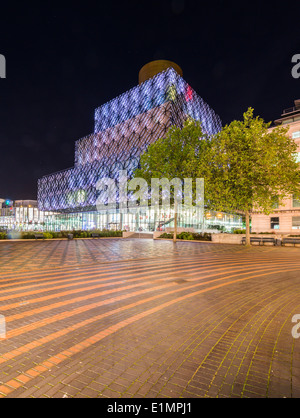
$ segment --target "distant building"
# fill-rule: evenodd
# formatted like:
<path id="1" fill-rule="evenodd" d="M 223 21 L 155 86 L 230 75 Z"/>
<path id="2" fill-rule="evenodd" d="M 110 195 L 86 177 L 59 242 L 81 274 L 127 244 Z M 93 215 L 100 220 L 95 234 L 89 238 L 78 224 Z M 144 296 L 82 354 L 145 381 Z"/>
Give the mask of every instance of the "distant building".
<path id="1" fill-rule="evenodd" d="M 44 226 L 44 212 L 38 209 L 36 200 L 19 200 L 13 201 L 2 199 L 0 199 L 0 230 L 30 231 L 38 231 L 43 230 Z"/>
<path id="2" fill-rule="evenodd" d="M 252 232 L 275 232 L 283 234 L 300 234 L 300 196 L 291 196 L 285 200 L 281 206 L 275 204 L 274 211 L 271 215 L 257 214 L 253 214 L 252 219 Z M 295 106 L 284 110 L 280 118 L 274 121 L 275 125 L 288 125 L 289 128 L 288 133 L 298 146 L 297 159 L 300 164 L 300 100 L 295 100 Z"/>

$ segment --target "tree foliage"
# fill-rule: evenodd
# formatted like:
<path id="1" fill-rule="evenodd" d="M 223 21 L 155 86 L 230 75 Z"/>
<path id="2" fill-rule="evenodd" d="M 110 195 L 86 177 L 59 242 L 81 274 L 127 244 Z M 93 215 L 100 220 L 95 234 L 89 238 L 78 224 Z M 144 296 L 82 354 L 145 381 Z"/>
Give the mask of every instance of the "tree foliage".
<path id="1" fill-rule="evenodd" d="M 209 138 L 203 133 L 200 122 L 189 119 L 183 125 L 183 127 L 171 126 L 168 131 L 165 137 L 159 139 L 148 147 L 147 151 L 142 154 L 140 161 L 140 167 L 134 173 L 134 177 L 140 177 L 146 180 L 150 186 L 152 177 L 160 179 L 165 178 L 170 181 L 175 178 L 179 178 L 183 181 L 184 178 L 195 178 L 198 171 L 202 156 L 208 146 Z M 177 218 L 176 207 L 175 214 L 174 240 L 176 240 Z"/>
<path id="2" fill-rule="evenodd" d="M 202 156 L 209 143 L 209 139 L 207 135 L 203 133 L 200 122 L 189 119 L 184 124 L 182 128 L 175 126 L 171 126 L 167 132 L 166 136 L 157 140 L 148 147 L 147 151 L 142 154 L 140 161 L 140 167 L 134 172 L 134 177 L 143 177 L 146 181 L 151 182 L 151 178 L 167 178 L 170 180 L 176 177 L 183 179 L 188 177 L 195 178 L 198 171 Z"/>
<path id="3" fill-rule="evenodd" d="M 246 225 L 253 210 L 258 210 L 266 214 L 273 212 L 274 199 L 276 195 L 280 204 L 284 198 L 294 193 L 299 193 L 299 165 L 296 161 L 295 154 L 297 147 L 295 143 L 287 134 L 288 127 L 278 126 L 270 130 L 270 123 L 265 123 L 261 118 L 253 116 L 253 109 L 249 108 L 244 114 L 242 121 L 234 121 L 222 129 L 218 134 L 211 138 L 210 145 L 207 151 L 205 167 L 199 166 L 198 175 L 205 177 L 205 197 L 209 206 L 213 209 L 221 211 L 238 211 L 246 214 Z M 247 230 L 247 241 L 249 244 L 249 224 Z"/>
<path id="4" fill-rule="evenodd" d="M 280 126 L 270 129 L 270 123 L 265 123 L 263 119 L 253 116 L 254 110 L 250 107 L 243 115 L 243 120 L 233 122 L 226 126 L 216 135 L 209 137 L 203 133 L 200 122 L 188 119 L 182 128 L 173 126 L 169 129 L 165 137 L 159 139 L 148 147 L 147 151 L 141 156 L 140 168 L 135 171 L 134 176 L 143 178 L 150 184 L 152 178 L 166 178 L 170 180 L 174 178 L 205 178 L 205 202 L 207 207 L 212 210 L 244 214 L 246 218 L 246 226 L 247 244 L 251 243 L 249 223 L 251 214 L 254 210 L 268 214 L 273 211 L 275 198 L 279 203 L 292 194 L 300 194 L 300 183 L 299 166 L 295 157 L 297 146 L 293 140 L 287 135 L 288 127 Z"/>

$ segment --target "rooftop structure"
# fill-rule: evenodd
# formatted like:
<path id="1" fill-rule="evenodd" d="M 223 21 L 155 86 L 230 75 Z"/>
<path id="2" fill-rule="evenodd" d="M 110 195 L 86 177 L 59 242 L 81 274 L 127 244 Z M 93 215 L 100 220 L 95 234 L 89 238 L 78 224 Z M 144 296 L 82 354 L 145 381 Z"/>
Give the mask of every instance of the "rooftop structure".
<path id="1" fill-rule="evenodd" d="M 294 101 L 294 106 L 283 110 L 282 114 L 280 118 L 274 121 L 275 125 L 286 124 L 291 124 L 289 123 L 300 121 L 300 99 L 298 99 Z"/>

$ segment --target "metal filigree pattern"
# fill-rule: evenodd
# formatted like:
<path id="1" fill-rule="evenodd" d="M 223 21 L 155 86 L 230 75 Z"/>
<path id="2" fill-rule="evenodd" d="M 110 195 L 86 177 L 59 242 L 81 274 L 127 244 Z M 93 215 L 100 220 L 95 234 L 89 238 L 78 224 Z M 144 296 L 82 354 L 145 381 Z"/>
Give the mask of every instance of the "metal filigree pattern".
<path id="1" fill-rule="evenodd" d="M 100 178 L 108 177 L 117 179 L 118 171 L 127 169 L 129 177 L 138 165 L 140 155 L 152 142 L 165 135 L 170 126 L 174 125 L 181 126 L 189 116 L 202 122 L 203 131 L 209 134 L 214 134 L 221 129 L 221 122 L 218 116 L 176 72 L 172 67 L 146 81 L 96 109 L 94 133 L 77 141 L 75 145 L 75 164 L 73 168 L 45 176 L 38 181 L 38 201 L 39 209 L 47 211 L 72 212 L 96 210 L 97 191 L 96 184 Z"/>

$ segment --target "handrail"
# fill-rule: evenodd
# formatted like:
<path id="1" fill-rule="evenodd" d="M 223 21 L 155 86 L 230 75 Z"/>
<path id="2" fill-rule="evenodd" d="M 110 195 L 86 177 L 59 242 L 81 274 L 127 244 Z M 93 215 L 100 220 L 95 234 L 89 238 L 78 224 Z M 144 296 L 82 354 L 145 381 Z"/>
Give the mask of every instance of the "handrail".
<path id="1" fill-rule="evenodd" d="M 290 108 L 284 109 L 282 114 L 284 115 L 285 114 L 292 113 L 296 111 L 300 111 L 300 107 L 299 106 L 295 106 Z"/>

